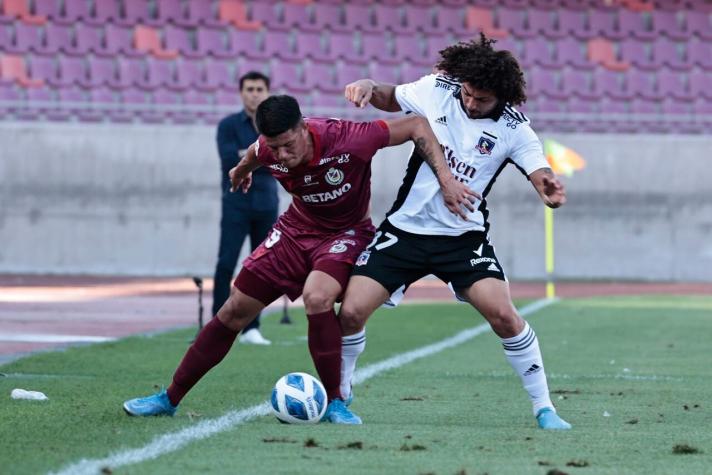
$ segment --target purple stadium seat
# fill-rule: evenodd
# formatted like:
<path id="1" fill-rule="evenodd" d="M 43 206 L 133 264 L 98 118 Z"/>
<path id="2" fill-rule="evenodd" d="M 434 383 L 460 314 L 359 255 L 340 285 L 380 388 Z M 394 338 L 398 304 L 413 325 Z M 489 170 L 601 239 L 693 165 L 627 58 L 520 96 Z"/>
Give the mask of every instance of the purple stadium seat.
<path id="1" fill-rule="evenodd" d="M 682 53 L 685 49 L 685 43 L 681 43 L 677 44 L 665 38 L 659 38 L 653 45 L 653 54 L 654 62 L 659 66 L 663 66 L 680 71 L 691 69 L 692 63 L 687 60 Z"/>
<path id="2" fill-rule="evenodd" d="M 383 32 L 383 34 L 375 34 L 369 35 L 365 33 L 362 37 L 362 53 L 364 58 L 369 61 L 375 61 L 380 64 L 385 65 L 392 65 L 399 64 L 400 60 L 394 54 L 392 46 L 392 42 L 388 41 L 384 36 L 387 32 Z"/>
<path id="3" fill-rule="evenodd" d="M 220 58 L 232 58 L 236 54 L 231 50 L 228 33 L 220 29 L 202 28 L 198 28 L 196 34 L 197 50 L 199 55 L 204 56 L 208 56 L 208 55 Z"/>
<path id="4" fill-rule="evenodd" d="M 283 4 L 283 24 L 289 28 L 304 29 L 315 31 L 316 27 L 316 24 L 312 16 L 311 8 L 302 4 L 295 4 L 287 2 Z M 317 9 L 322 7 L 317 6 Z"/>
<path id="5" fill-rule="evenodd" d="M 689 90 L 692 95 L 697 98 L 704 98 L 711 102 L 712 102 L 712 88 L 710 88 L 710 84 L 712 84 L 712 73 L 699 71 L 700 70 L 692 70 L 689 75 Z"/>
<path id="6" fill-rule="evenodd" d="M 222 26 L 222 22 L 218 18 L 217 13 L 213 7 L 217 6 L 215 2 L 200 0 L 188 0 L 186 21 L 193 26 L 199 25 L 217 27 Z"/>
<path id="7" fill-rule="evenodd" d="M 526 28 L 530 35 L 543 35 L 549 38 L 554 39 L 562 38 L 568 36 L 568 31 L 559 28 L 559 24 L 555 20 L 555 13 L 549 10 L 534 8 L 527 8 L 527 19 Z"/>
<path id="8" fill-rule="evenodd" d="M 322 92 L 333 93 L 341 92 L 343 86 L 336 83 L 333 69 L 330 65 L 318 63 L 316 63 L 304 69 L 304 84 L 310 89 L 316 89 Z"/>
<path id="9" fill-rule="evenodd" d="M 69 53 L 72 43 L 73 31 L 71 27 L 56 24 L 49 22 L 44 29 L 44 38 L 38 46 L 36 52 L 43 55 L 58 55 L 60 52 Z"/>
<path id="10" fill-rule="evenodd" d="M 648 21 L 649 17 L 647 13 L 633 11 L 623 8 L 618 11 L 618 20 L 619 30 L 627 36 L 633 36 L 636 38 L 643 40 L 653 40 L 657 35 Z"/>
<path id="11" fill-rule="evenodd" d="M 202 63 L 195 61 L 186 61 L 179 57 L 179 60 L 175 62 L 175 79 L 171 87 L 178 90 L 188 90 L 199 87 L 200 85 L 204 83 Z"/>
<path id="12" fill-rule="evenodd" d="M 626 88 L 632 96 L 650 101 L 661 100 L 661 96 L 656 89 L 653 76 L 640 70 L 632 69 L 626 73 Z"/>
<path id="13" fill-rule="evenodd" d="M 659 100 L 636 97 L 631 102 L 631 112 L 635 114 L 660 114 L 660 105 L 661 105 Z"/>
<path id="14" fill-rule="evenodd" d="M 522 9 L 516 9 L 500 7 L 497 11 L 497 20 L 494 24 L 500 29 L 505 30 L 516 37 L 529 39 L 539 35 L 526 27 L 526 11 Z"/>
<path id="15" fill-rule="evenodd" d="M 391 32 L 403 34 L 412 32 L 412 30 L 406 25 L 404 21 L 402 8 L 398 6 L 379 4 L 378 3 L 374 5 L 374 14 L 375 24 L 379 30 L 389 29 Z"/>
<path id="16" fill-rule="evenodd" d="M 119 89 L 128 89 L 141 84 L 145 82 L 145 77 L 146 75 L 143 60 L 124 57 L 117 57 L 117 73 L 113 82 L 110 84 L 112 88 Z"/>
<path id="17" fill-rule="evenodd" d="M 0 107 L 0 119 L 4 119 L 4 118 L 15 114 L 18 109 L 23 109 L 20 104 L 10 106 L 7 102 L 20 102 L 24 99 L 20 89 L 13 84 L 6 84 L 0 83 L 0 103 L 3 103 Z"/>
<path id="18" fill-rule="evenodd" d="M 563 70 L 561 77 L 561 86 L 563 90 L 563 94 L 569 97 L 576 96 L 590 101 L 599 98 L 593 88 L 591 74 L 586 72 L 575 70 Z"/>
<path id="19" fill-rule="evenodd" d="M 370 6 L 351 3 L 347 3 L 345 6 L 345 13 L 344 17 L 345 21 L 345 28 L 350 31 L 359 30 L 370 33 L 376 33 L 384 31 L 376 23 L 374 13 Z"/>
<path id="20" fill-rule="evenodd" d="M 264 50 L 264 54 L 268 57 L 276 57 L 285 60 L 296 60 L 301 59 L 294 47 L 294 42 L 291 33 L 279 31 L 270 31 L 265 35 Z"/>
<path id="21" fill-rule="evenodd" d="M 704 115 L 708 116 L 707 122 L 712 123 L 712 119 L 708 118 L 712 116 L 712 101 L 699 98 L 694 101 L 693 108 L 694 113 L 698 115 Z M 706 129 L 709 130 L 709 128 Z"/>
<path id="22" fill-rule="evenodd" d="M 566 108 L 568 112 L 573 113 L 584 114 L 588 114 L 597 112 L 598 106 L 597 108 L 598 102 L 588 99 L 582 98 L 575 96 L 570 96 L 566 102 Z"/>
<path id="23" fill-rule="evenodd" d="M 522 64 L 526 67 L 531 67 L 535 64 L 546 68 L 559 68 L 562 66 L 553 55 L 552 43 L 544 37 L 538 37 L 527 40 L 524 44 L 524 54 L 522 60 Z"/>
<path id="24" fill-rule="evenodd" d="M 237 79 L 238 81 L 240 76 L 248 72 L 253 71 L 260 72 L 268 76 L 271 76 L 270 65 L 268 61 L 260 60 L 254 60 L 247 58 L 242 58 L 235 72 L 236 81 Z"/>
<path id="25" fill-rule="evenodd" d="M 712 45 L 708 42 L 693 37 L 687 45 L 687 59 L 689 63 L 692 63 L 708 71 L 712 70 Z"/>
<path id="26" fill-rule="evenodd" d="M 593 36 L 602 36 L 609 39 L 620 40 L 629 37 L 627 33 L 615 27 L 616 23 L 616 12 L 597 9 L 589 10 L 589 30 Z"/>
<path id="27" fill-rule="evenodd" d="M 365 77 L 363 67 L 349 64 L 342 64 L 336 68 L 336 82 L 338 87 L 339 85 L 339 90 L 342 91 L 346 85 L 357 80 L 361 79 Z"/>
<path id="28" fill-rule="evenodd" d="M 314 25 L 308 25 L 304 30 L 312 32 L 318 31 L 319 33 L 325 29 L 329 29 L 332 31 L 352 31 L 346 27 L 343 14 L 343 6 L 340 4 L 335 5 L 329 4 L 320 4 L 315 8 L 314 17 Z"/>
<path id="29" fill-rule="evenodd" d="M 587 26 L 585 19 L 585 13 L 580 11 L 562 9 L 558 11 L 558 19 L 556 29 L 557 33 L 560 33 L 564 35 L 572 35 L 580 40 L 587 40 L 595 36 L 594 32 Z"/>
<path id="30" fill-rule="evenodd" d="M 53 18 L 54 23 L 65 25 L 77 25 L 78 27 L 80 21 L 88 21 L 90 17 L 90 4 L 85 0 L 65 0 L 63 3 L 63 7 Z M 45 2 L 37 2 L 38 6 Z"/>
<path id="31" fill-rule="evenodd" d="M 72 54 L 83 55 L 89 54 L 91 52 L 101 55 L 106 55 L 102 49 L 102 44 L 103 28 L 89 25 L 80 22 L 75 25 L 76 38 L 76 44 L 71 48 Z M 107 53 L 112 57 L 115 53 Z"/>
<path id="32" fill-rule="evenodd" d="M 151 90 L 160 89 L 174 85 L 175 83 L 173 71 L 173 61 L 148 57 L 146 61 L 146 75 L 138 83 L 139 87 Z"/>
<path id="33" fill-rule="evenodd" d="M 652 58 L 652 44 L 632 38 L 630 38 L 622 42 L 621 47 L 621 59 L 626 62 L 632 64 L 638 68 L 643 70 L 650 71 L 656 70 L 658 66 Z"/>
<path id="34" fill-rule="evenodd" d="M 89 99 L 92 109 L 81 109 L 77 111 L 77 115 L 80 121 L 91 122 L 103 122 L 104 120 L 111 119 L 111 114 L 114 108 L 120 104 L 118 95 L 110 89 L 100 88 L 95 88 L 89 91 Z"/>
<path id="35" fill-rule="evenodd" d="M 34 80 L 40 80 L 47 84 L 54 86 L 59 85 L 58 67 L 56 58 L 35 56 L 30 59 L 28 67 L 29 77 Z"/>
<path id="36" fill-rule="evenodd" d="M 557 60 L 560 65 L 567 65 L 579 69 L 591 70 L 596 66 L 588 60 L 587 53 L 587 45 L 573 38 L 565 38 L 557 42 Z"/>
<path id="37" fill-rule="evenodd" d="M 466 18 L 465 9 L 461 7 L 448 7 L 444 5 L 440 5 L 436 11 L 438 29 L 441 33 L 445 33 L 446 30 L 458 36 L 464 35 L 468 33 L 468 30 L 465 21 Z"/>
<path id="38" fill-rule="evenodd" d="M 230 50 L 233 54 L 247 57 L 251 59 L 268 59 L 269 57 L 258 42 L 258 37 L 254 32 L 238 30 L 231 28 L 229 31 L 229 42 Z"/>
<path id="39" fill-rule="evenodd" d="M 432 66 L 432 64 L 425 52 L 423 46 L 420 41 L 419 35 L 395 35 L 395 55 L 397 59 L 414 63 L 416 65 Z"/>
<path id="40" fill-rule="evenodd" d="M 92 57 L 89 59 L 88 78 L 88 85 L 95 89 L 98 86 L 109 86 L 116 82 L 116 69 L 114 59 L 110 58 Z"/>
<path id="41" fill-rule="evenodd" d="M 298 32 L 296 40 L 296 54 L 302 58 L 309 58 L 313 61 L 327 62 L 331 61 L 330 56 L 326 49 L 324 47 L 325 42 L 322 39 L 321 33 L 311 32 Z"/>
<path id="42" fill-rule="evenodd" d="M 657 75 L 657 90 L 659 95 L 663 97 L 670 97 L 677 100 L 686 100 L 691 101 L 693 96 L 685 79 L 684 75 L 664 70 L 661 70 Z"/>
<path id="43" fill-rule="evenodd" d="M 401 83 L 408 83 L 413 82 L 419 79 L 424 76 L 432 73 L 432 68 L 420 66 L 413 65 L 406 63 L 401 66 Z"/>
<path id="44" fill-rule="evenodd" d="M 315 108 L 328 108 L 332 109 L 337 108 L 343 108 L 349 105 L 343 95 L 335 93 L 327 93 L 318 91 L 314 91 L 312 105 Z M 322 116 L 330 114 L 323 112 L 317 112 L 317 115 Z"/>
<path id="45" fill-rule="evenodd" d="M 428 34 L 440 34 L 443 32 L 436 24 L 434 20 L 433 8 L 429 6 L 421 6 L 409 5 L 405 10 L 405 17 L 406 27 L 409 32 L 416 32 L 416 31 Z"/>
<path id="46" fill-rule="evenodd" d="M 704 14 L 695 12 L 687 14 L 687 23 L 688 31 L 704 41 L 712 41 L 712 24 L 710 20 L 711 16 L 708 12 Z"/>
<path id="47" fill-rule="evenodd" d="M 593 90 L 600 98 L 607 97 L 616 101 L 623 102 L 631 99 L 634 94 L 629 91 L 624 85 L 625 76 L 622 72 L 612 71 L 599 66 L 594 72 Z"/>
<path id="48" fill-rule="evenodd" d="M 376 62 L 370 62 L 367 68 L 367 77 L 371 78 L 379 82 L 396 85 L 401 83 L 400 70 L 395 67 L 384 67 Z"/>
<path id="49" fill-rule="evenodd" d="M 21 54 L 31 52 L 38 52 L 41 46 L 41 34 L 42 28 L 38 26 L 26 24 L 22 22 L 18 21 L 14 23 L 14 39 L 6 47 L 5 52 Z M 8 27 L 1 27 L 4 29 Z"/>
<path id="50" fill-rule="evenodd" d="M 90 12 L 89 16 L 85 17 L 85 22 L 91 25 L 98 26 L 102 26 L 108 23 L 127 25 L 120 16 L 119 7 L 119 3 L 114 0 L 94 0 L 94 9 Z M 74 0 L 75 2 L 79 2 L 81 0 Z"/>
<path id="51" fill-rule="evenodd" d="M 59 71 L 57 84 L 64 86 L 82 86 L 87 87 L 89 83 L 85 58 L 76 58 L 59 56 Z"/>
<path id="52" fill-rule="evenodd" d="M 124 9 L 123 12 L 124 14 L 122 22 L 127 25 L 131 25 L 142 24 L 150 26 L 163 26 L 163 22 L 153 16 L 150 6 L 152 4 L 149 2 L 138 0 L 127 0 L 123 2 Z"/>
<path id="53" fill-rule="evenodd" d="M 282 22 L 278 14 L 279 10 L 278 5 L 271 2 L 254 2 L 252 5 L 252 20 L 260 21 L 266 28 L 268 32 L 276 30 L 280 30 L 282 31 L 289 30 L 289 27 Z"/>
<path id="54" fill-rule="evenodd" d="M 272 69 L 272 80 L 271 89 L 276 90 L 285 89 L 287 94 L 293 95 L 310 91 L 310 88 L 304 84 L 302 71 L 298 64 L 285 62 L 276 62 Z"/>
<path id="55" fill-rule="evenodd" d="M 344 33 L 332 32 L 328 41 L 329 47 L 329 57 L 333 60 L 340 59 L 346 62 L 364 64 L 368 61 L 357 49 L 356 40 L 354 33 Z"/>
<path id="56" fill-rule="evenodd" d="M 201 106 L 208 106 L 213 105 L 213 95 L 194 90 L 187 90 L 183 95 L 183 100 L 186 105 Z"/>
<path id="57" fill-rule="evenodd" d="M 656 10 L 652 12 L 652 22 L 653 28 L 659 38 L 664 35 L 671 39 L 684 41 L 689 39 L 690 35 L 686 27 L 686 20 L 684 24 L 680 21 L 683 17 L 683 12 L 682 12 Z M 689 12 L 684 12 L 689 15 Z"/>
<path id="58" fill-rule="evenodd" d="M 236 77 L 234 67 L 234 61 L 222 61 L 214 59 L 208 59 L 205 65 L 205 81 L 197 87 L 202 90 L 210 91 L 220 89 L 228 91 L 236 95 L 239 90 L 239 84 Z"/>
<path id="59" fill-rule="evenodd" d="M 12 42 L 11 31 L 11 27 L 0 27 L 0 51 L 6 51 L 9 46 Z"/>
<path id="60" fill-rule="evenodd" d="M 426 60 L 428 65 L 433 66 L 440 58 L 439 52 L 453 43 L 449 36 L 429 35 L 426 39 Z M 509 39 L 498 40 L 496 45 L 497 49 L 507 49 Z"/>
<path id="61" fill-rule="evenodd" d="M 534 7 L 542 9 L 557 10 L 561 5 L 561 0 L 534 0 L 532 3 Z"/>
<path id="62" fill-rule="evenodd" d="M 34 14 L 39 17 L 43 17 L 48 19 L 52 22 L 55 22 L 56 18 L 60 15 L 61 5 L 59 0 L 44 0 L 35 2 L 34 7 Z"/>
<path id="63" fill-rule="evenodd" d="M 107 24 L 105 27 L 105 39 L 103 47 L 97 54 L 115 56 L 121 53 L 128 56 L 145 56 L 146 53 L 139 51 L 134 47 L 133 40 L 133 33 L 132 29 L 119 26 L 112 24 Z"/>
<path id="64" fill-rule="evenodd" d="M 549 98 L 553 98 L 559 100 L 566 100 L 567 96 L 562 90 L 558 74 L 555 72 L 543 70 L 544 69 L 532 68 L 526 76 L 528 87 L 528 91 L 534 96 L 539 97 L 543 95 Z"/>
<path id="65" fill-rule="evenodd" d="M 189 58 L 200 58 L 203 56 L 200 51 L 197 50 L 193 41 L 194 36 L 190 34 L 188 30 L 171 25 L 167 25 L 164 29 L 165 49 L 172 51 L 178 51 L 180 55 Z M 199 28 L 198 32 L 202 31 L 205 28 Z"/>
<path id="66" fill-rule="evenodd" d="M 197 26 L 188 19 L 184 5 L 182 0 L 157 0 L 157 22 L 160 24 L 166 24 L 170 23 L 184 27 L 194 27 Z"/>

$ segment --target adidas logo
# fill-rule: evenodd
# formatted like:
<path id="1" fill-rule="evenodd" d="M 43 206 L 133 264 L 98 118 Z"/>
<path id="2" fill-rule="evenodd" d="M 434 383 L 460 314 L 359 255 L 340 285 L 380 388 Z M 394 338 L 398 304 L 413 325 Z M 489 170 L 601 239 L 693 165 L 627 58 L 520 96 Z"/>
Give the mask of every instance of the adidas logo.
<path id="1" fill-rule="evenodd" d="M 491 263 L 487 270 L 496 272 L 500 272 L 500 270 L 496 264 L 492 263 Z"/>
<path id="2" fill-rule="evenodd" d="M 524 374 L 524 376 L 528 376 L 533 374 L 541 370 L 541 368 L 540 366 L 536 364 L 532 364 L 532 365 Z"/>
<path id="3" fill-rule="evenodd" d="M 444 125 L 447 125 L 447 121 L 446 116 L 444 116 L 437 118 L 435 121 L 436 123 Z"/>

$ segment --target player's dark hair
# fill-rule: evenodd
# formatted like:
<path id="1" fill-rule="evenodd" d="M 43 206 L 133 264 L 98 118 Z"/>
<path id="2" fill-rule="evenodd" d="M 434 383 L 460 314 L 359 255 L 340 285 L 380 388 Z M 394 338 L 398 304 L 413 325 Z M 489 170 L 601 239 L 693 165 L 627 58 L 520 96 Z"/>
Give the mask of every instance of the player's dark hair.
<path id="1" fill-rule="evenodd" d="M 459 42 L 440 51 L 441 58 L 435 68 L 439 70 L 461 82 L 465 82 L 476 89 L 493 92 L 499 100 L 515 105 L 523 104 L 527 99 L 525 91 L 526 85 L 523 73 L 517 61 L 508 50 L 495 50 L 492 46 L 497 40 L 489 39 L 481 32 L 478 40 L 472 40 L 468 42 Z"/>
<path id="2" fill-rule="evenodd" d="M 297 126 L 302 120 L 302 115 L 298 103 L 295 98 L 287 95 L 276 95 L 268 98 L 261 102 L 256 111 L 255 119 L 257 128 L 262 135 L 269 137 L 275 137 Z"/>
<path id="3" fill-rule="evenodd" d="M 262 73 L 255 71 L 249 71 L 240 77 L 239 82 L 239 87 L 240 91 L 242 91 L 245 80 L 262 80 L 265 84 L 268 91 L 270 88 L 270 78 Z"/>

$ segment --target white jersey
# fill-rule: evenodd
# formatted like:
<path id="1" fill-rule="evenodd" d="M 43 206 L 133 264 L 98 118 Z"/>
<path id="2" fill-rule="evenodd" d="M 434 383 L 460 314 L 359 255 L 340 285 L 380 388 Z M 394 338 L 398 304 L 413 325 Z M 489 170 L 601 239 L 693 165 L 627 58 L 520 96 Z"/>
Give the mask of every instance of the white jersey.
<path id="1" fill-rule="evenodd" d="M 469 222 L 453 214 L 446 207 L 435 175 L 427 164 L 417 155 L 413 156 L 397 198 L 387 218 L 393 225 L 405 231 L 417 234 L 458 236 L 468 231 L 488 231 L 487 213 L 485 198 L 497 176 L 508 163 L 513 163 L 527 175 L 541 168 L 549 167 L 544 155 L 540 141 L 529 125 L 529 119 L 508 105 L 497 121 L 489 118 L 472 120 L 468 117 L 459 98 L 460 84 L 451 78 L 443 75 L 428 75 L 415 82 L 396 86 L 395 97 L 402 109 L 427 118 L 444 152 L 447 161 L 454 176 L 483 197 L 482 202 L 475 203 L 476 211 L 468 213 Z"/>

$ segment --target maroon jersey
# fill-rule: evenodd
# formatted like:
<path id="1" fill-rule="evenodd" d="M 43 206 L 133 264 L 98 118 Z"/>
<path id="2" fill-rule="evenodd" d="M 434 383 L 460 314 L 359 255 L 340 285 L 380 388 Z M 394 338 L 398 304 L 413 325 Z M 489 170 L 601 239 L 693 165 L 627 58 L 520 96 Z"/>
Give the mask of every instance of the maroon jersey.
<path id="1" fill-rule="evenodd" d="M 289 170 L 277 162 L 261 135 L 256 146 L 257 158 L 295 199 L 283 216 L 285 221 L 302 227 L 332 232 L 353 227 L 369 215 L 370 193 L 371 161 L 377 150 L 388 145 L 389 133 L 387 124 L 380 120 L 372 122 L 354 122 L 335 119 L 304 119 L 314 142 L 314 154 L 310 162 Z"/>

